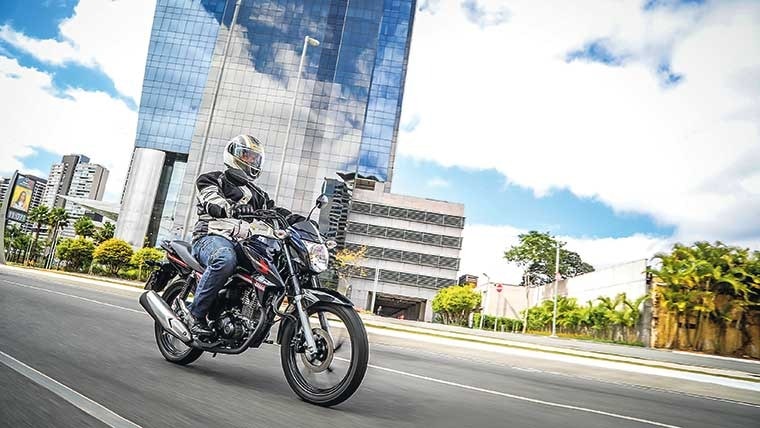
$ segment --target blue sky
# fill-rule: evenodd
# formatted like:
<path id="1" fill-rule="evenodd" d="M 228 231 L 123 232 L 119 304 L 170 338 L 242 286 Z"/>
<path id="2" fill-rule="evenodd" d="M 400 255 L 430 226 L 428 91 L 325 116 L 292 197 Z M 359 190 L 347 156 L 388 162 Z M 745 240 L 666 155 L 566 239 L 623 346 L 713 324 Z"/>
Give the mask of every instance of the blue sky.
<path id="1" fill-rule="evenodd" d="M 495 170 L 482 171 L 455 167 L 444 167 L 432 162 L 421 161 L 400 155 L 396 160 L 392 191 L 396 193 L 464 203 L 468 223 L 491 225 L 507 224 L 522 229 L 537 229 L 563 235 L 591 237 L 621 237 L 639 233 L 651 235 L 670 236 L 675 229 L 671 226 L 658 225 L 650 216 L 631 213 L 616 213 L 607 205 L 589 198 L 578 198 L 566 190 L 554 191 L 543 197 L 536 197 L 531 190 L 508 183 L 504 176 Z"/>
<path id="2" fill-rule="evenodd" d="M 0 6 L 0 24 L 7 24 L 27 36 L 39 39 L 61 39 L 57 29 L 61 21 L 72 16 L 79 0 L 46 0 L 42 1 L 4 0 Z M 115 87 L 113 80 L 98 67 L 89 67 L 71 62 L 58 66 L 54 66 L 46 63 L 4 41 L 0 41 L 0 48 L 4 49 L 24 66 L 53 72 L 53 84 L 55 89 L 78 88 L 95 91 L 102 91 L 125 102 L 130 108 L 136 111 L 137 107 L 135 100 L 119 92 Z"/>

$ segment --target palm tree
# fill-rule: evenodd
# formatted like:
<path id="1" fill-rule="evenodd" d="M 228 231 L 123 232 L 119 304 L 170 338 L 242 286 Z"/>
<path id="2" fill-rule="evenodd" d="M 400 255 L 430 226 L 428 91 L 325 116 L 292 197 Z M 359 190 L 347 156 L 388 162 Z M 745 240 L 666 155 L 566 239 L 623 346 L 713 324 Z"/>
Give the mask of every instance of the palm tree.
<path id="1" fill-rule="evenodd" d="M 698 242 L 691 246 L 675 245 L 671 254 L 660 254 L 655 256 L 661 260 L 661 269 L 650 269 L 660 283 L 655 289 L 667 311 L 676 315 L 676 333 L 668 339 L 668 348 L 678 343 L 679 324 L 687 325 L 689 318 L 696 319 L 696 328 L 693 333 L 687 336 L 689 346 L 699 350 L 704 349 L 707 338 L 704 333 L 705 325 L 716 322 L 721 331 L 717 338 L 724 338 L 728 328 L 737 328 L 749 307 L 757 303 L 758 294 L 756 290 L 760 290 L 760 277 L 753 270 L 754 256 L 746 249 L 727 246 L 719 241 L 714 244 Z"/>
<path id="2" fill-rule="evenodd" d="M 54 208 L 50 213 L 48 219 L 48 223 L 53 229 L 51 242 L 50 255 L 51 255 L 50 260 L 52 264 L 55 248 L 58 238 L 58 233 L 60 228 L 68 226 L 69 222 L 69 215 L 64 208 Z"/>
<path id="3" fill-rule="evenodd" d="M 26 263 L 33 251 L 36 248 L 40 230 L 42 224 L 47 223 L 47 219 L 49 214 L 49 207 L 41 205 L 30 210 L 27 216 L 27 220 L 31 222 L 36 225 L 34 238 L 31 244 L 24 261 Z"/>

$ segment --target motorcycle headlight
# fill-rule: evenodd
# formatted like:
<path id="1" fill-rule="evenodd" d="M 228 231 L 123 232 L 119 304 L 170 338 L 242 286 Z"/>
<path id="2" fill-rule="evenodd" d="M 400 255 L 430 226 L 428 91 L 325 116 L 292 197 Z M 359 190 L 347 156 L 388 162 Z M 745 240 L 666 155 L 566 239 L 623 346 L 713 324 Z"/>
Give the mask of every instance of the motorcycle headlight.
<path id="1" fill-rule="evenodd" d="M 303 241 L 308 251 L 310 268 L 317 273 L 321 273 L 327 269 L 329 261 L 329 253 L 327 248 L 324 244 L 305 241 Z"/>

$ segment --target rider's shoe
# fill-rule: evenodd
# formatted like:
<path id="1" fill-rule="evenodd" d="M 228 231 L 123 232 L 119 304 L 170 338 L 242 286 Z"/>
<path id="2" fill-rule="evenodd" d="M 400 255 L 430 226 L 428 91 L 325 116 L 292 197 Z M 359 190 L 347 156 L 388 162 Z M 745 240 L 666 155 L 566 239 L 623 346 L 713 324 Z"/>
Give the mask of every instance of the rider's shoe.
<path id="1" fill-rule="evenodd" d="M 197 319 L 193 316 L 191 312 L 185 313 L 185 321 L 193 337 L 200 337 L 209 336 L 213 335 L 213 331 L 209 328 L 205 320 L 205 316 L 203 319 Z"/>

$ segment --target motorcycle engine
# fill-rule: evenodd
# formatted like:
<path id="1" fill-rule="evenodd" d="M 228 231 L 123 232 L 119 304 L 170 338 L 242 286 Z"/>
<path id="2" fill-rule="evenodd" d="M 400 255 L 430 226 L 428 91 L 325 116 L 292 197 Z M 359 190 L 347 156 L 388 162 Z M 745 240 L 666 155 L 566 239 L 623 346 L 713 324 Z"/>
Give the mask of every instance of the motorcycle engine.
<path id="1" fill-rule="evenodd" d="M 242 308 L 241 315 L 249 320 L 253 323 L 258 319 L 258 311 L 260 310 L 260 306 L 254 289 L 250 286 L 243 294 L 241 299 L 242 303 Z"/>
<path id="2" fill-rule="evenodd" d="M 221 336 L 226 339 L 237 340 L 241 339 L 245 332 L 244 320 L 240 319 L 231 312 L 227 312 L 217 321 L 218 325 L 218 331 Z"/>

